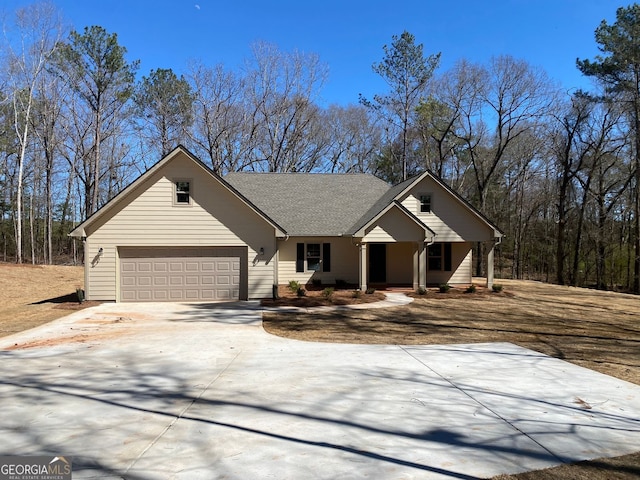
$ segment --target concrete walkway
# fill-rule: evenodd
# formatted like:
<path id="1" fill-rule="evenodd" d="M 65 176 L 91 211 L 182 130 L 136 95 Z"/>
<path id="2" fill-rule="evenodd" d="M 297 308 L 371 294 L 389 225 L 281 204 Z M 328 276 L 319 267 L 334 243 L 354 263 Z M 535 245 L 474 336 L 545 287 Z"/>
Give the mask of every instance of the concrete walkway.
<path id="1" fill-rule="evenodd" d="M 271 336 L 262 330 L 258 303 L 247 302 L 236 304 L 107 304 L 85 310 L 30 331 L 0 339 L 0 455 L 72 455 L 75 478 L 150 479 L 301 479 L 312 478 L 469 479 L 543 468 L 570 461 L 625 454 L 640 450 L 640 387 L 510 344 L 423 346 L 354 345 L 308 343 Z"/>

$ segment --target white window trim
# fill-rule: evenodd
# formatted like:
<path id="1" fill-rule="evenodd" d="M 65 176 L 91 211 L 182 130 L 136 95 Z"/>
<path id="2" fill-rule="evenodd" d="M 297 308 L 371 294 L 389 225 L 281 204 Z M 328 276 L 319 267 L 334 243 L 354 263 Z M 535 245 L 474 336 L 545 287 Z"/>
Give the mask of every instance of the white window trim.
<path id="1" fill-rule="evenodd" d="M 193 180 L 188 178 L 177 178 L 173 180 L 173 204 L 176 206 L 192 206 L 193 190 Z M 189 202 L 178 202 L 178 190 L 177 184 L 180 182 L 185 182 L 189 184 L 189 193 L 188 191 L 189 198 Z"/>
<path id="2" fill-rule="evenodd" d="M 305 268 L 306 272 L 318 272 L 318 273 L 322 272 L 323 255 L 322 254 L 322 243 L 314 242 L 305 242 Z M 309 252 L 308 245 L 318 245 L 319 247 L 318 256 L 309 257 Z M 309 269 L 309 258 L 318 258 L 318 269 Z"/>
<path id="3" fill-rule="evenodd" d="M 422 192 L 418 194 L 418 212 L 421 214 L 432 214 L 433 212 L 433 193 L 431 192 Z M 422 197 L 426 197 L 424 196 L 429 197 L 429 211 L 423 211 L 422 208 L 423 204 L 422 199 Z"/>

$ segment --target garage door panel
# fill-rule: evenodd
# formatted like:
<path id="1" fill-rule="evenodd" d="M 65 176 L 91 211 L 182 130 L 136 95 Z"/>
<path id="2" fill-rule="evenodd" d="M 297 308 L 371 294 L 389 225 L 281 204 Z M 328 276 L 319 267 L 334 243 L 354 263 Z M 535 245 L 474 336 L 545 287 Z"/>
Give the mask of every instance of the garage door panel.
<path id="1" fill-rule="evenodd" d="M 157 273 L 163 272 L 167 272 L 168 270 L 168 264 L 162 261 L 158 261 L 153 263 L 153 268 L 154 272 L 159 272 Z"/>
<path id="2" fill-rule="evenodd" d="M 152 258 L 136 258 L 128 252 L 127 257 L 121 259 L 121 301 L 199 301 L 222 300 L 237 300 L 240 296 L 240 257 L 190 257 Z"/>
<path id="3" fill-rule="evenodd" d="M 173 273 L 178 272 L 183 272 L 184 270 L 184 266 L 182 262 L 172 261 L 170 261 L 168 267 L 169 265 L 169 271 Z"/>
<path id="4" fill-rule="evenodd" d="M 153 278 L 153 282 L 154 286 L 159 287 L 165 287 L 168 285 L 169 281 L 167 276 L 154 276 Z"/>

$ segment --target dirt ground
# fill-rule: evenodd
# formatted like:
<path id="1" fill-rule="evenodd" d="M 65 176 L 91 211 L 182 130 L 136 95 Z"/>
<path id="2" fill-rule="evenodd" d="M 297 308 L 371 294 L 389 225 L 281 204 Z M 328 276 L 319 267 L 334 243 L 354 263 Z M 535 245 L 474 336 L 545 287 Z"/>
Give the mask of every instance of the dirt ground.
<path id="1" fill-rule="evenodd" d="M 640 297 L 607 292 L 551 285 L 536 282 L 499 280 L 505 291 L 497 294 L 482 288 L 468 294 L 459 289 L 442 294 L 430 289 L 426 296 L 417 296 L 412 304 L 391 309 L 340 311 L 328 313 L 265 313 L 263 323 L 265 329 L 273 334 L 309 341 L 392 344 L 431 344 L 493 342 L 511 342 L 640 385 Z M 0 264 L 0 337 L 35 327 L 66 315 L 76 309 L 91 306 L 93 302 L 77 303 L 76 288 L 83 288 L 83 267 Z M 576 479 L 599 480 L 640 478 L 640 453 L 612 459 L 603 459 L 518 475 L 498 477 L 494 480 L 527 480 Z M 352 289 L 336 293 L 330 301 L 323 297 L 321 290 L 312 291 L 300 301 L 282 291 L 284 298 L 278 303 L 305 306 L 330 303 L 341 304 L 354 302 Z M 378 292 L 373 296 L 362 295 L 358 301 L 370 301 L 380 297 Z"/>
<path id="2" fill-rule="evenodd" d="M 0 263 L 0 297 L 2 306 L 0 310 L 0 337 L 38 326 L 71 313 L 70 310 L 91 306 L 92 302 L 85 302 L 82 306 L 77 302 L 76 288 L 83 288 L 84 279 L 82 267 L 72 266 L 40 266 Z"/>

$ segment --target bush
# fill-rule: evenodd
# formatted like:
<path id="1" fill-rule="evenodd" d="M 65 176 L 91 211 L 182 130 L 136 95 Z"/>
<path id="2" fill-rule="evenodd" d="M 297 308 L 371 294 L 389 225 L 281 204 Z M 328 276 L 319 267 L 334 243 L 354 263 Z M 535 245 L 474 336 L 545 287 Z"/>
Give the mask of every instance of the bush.
<path id="1" fill-rule="evenodd" d="M 370 287 L 368 288 L 367 288 L 365 293 L 367 294 L 371 294 L 375 293 L 375 288 Z"/>
<path id="2" fill-rule="evenodd" d="M 503 286 L 500 284 L 493 284 L 492 288 L 493 292 L 494 292 L 498 293 L 503 291 Z"/>
<path id="3" fill-rule="evenodd" d="M 357 289 L 352 292 L 352 298 L 357 299 L 359 299 L 360 298 L 362 294 L 361 290 Z"/>
<path id="4" fill-rule="evenodd" d="M 76 287 L 76 293 L 77 299 L 80 304 L 84 302 L 85 300 L 85 294 L 83 289 L 78 287 L 77 289 Z"/>
<path id="5" fill-rule="evenodd" d="M 442 293 L 448 293 L 448 292 L 452 287 L 448 284 L 440 284 L 439 287 L 439 292 Z"/>
<path id="6" fill-rule="evenodd" d="M 294 280 L 290 280 L 288 286 L 289 290 L 293 293 L 296 293 L 301 287 L 299 282 Z"/>
<path id="7" fill-rule="evenodd" d="M 466 288 L 465 293 L 475 293 L 476 291 L 476 286 L 473 284 Z"/>
<path id="8" fill-rule="evenodd" d="M 427 289 L 423 287 L 418 287 L 420 288 L 416 289 L 416 294 L 419 295 L 426 295 L 427 293 Z"/>
<path id="9" fill-rule="evenodd" d="M 330 300 L 332 297 L 334 292 L 334 288 L 330 287 L 328 287 L 323 290 L 322 295 L 326 298 Z"/>
<path id="10" fill-rule="evenodd" d="M 306 290 L 304 288 L 300 287 L 299 287 L 296 292 L 296 293 L 298 297 L 302 297 L 306 296 Z"/>

